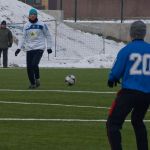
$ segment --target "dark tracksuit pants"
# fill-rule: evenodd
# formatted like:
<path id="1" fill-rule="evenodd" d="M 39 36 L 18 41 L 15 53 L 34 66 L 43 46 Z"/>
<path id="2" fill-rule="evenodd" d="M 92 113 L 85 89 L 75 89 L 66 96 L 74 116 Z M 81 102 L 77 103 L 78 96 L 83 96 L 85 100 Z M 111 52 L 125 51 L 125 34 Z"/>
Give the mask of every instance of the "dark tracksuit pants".
<path id="1" fill-rule="evenodd" d="M 3 66 L 4 68 L 8 67 L 8 48 L 0 48 L 0 58 L 2 53 L 3 53 Z"/>
<path id="2" fill-rule="evenodd" d="M 34 85 L 37 78 L 38 80 L 40 77 L 39 70 L 39 66 L 38 66 L 40 61 L 43 54 L 43 50 L 30 50 L 32 51 L 27 51 L 27 71 L 29 80 L 32 85 Z"/>
<path id="3" fill-rule="evenodd" d="M 112 106 L 110 110 L 108 119 L 106 125 L 107 129 L 107 133 L 110 145 L 111 145 L 111 150 L 122 150 L 121 139 L 121 135 L 120 130 L 128 114 L 131 112 L 131 122 L 134 129 L 135 134 L 136 138 L 137 146 L 137 150 L 148 150 L 148 144 L 147 133 L 145 125 L 143 121 L 143 120 L 148 109 L 150 104 L 150 93 L 148 94 L 143 93 L 143 92 L 132 90 L 123 89 L 118 92 L 116 99 L 112 105 Z"/>

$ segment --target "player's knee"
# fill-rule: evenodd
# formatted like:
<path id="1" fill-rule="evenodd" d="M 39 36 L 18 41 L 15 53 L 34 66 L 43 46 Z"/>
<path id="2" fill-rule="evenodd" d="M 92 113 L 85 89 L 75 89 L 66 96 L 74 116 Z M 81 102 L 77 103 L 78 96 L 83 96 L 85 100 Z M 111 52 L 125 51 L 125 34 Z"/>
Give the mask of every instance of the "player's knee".
<path id="1" fill-rule="evenodd" d="M 106 126 L 107 132 L 111 132 L 112 133 L 117 131 L 121 129 L 121 126 L 116 122 L 112 120 L 108 119 L 106 123 Z"/>
<path id="2" fill-rule="evenodd" d="M 131 119 L 131 123 L 134 128 L 140 128 L 144 126 L 144 124 L 143 120 L 132 117 Z"/>
<path id="3" fill-rule="evenodd" d="M 34 63 L 32 63 L 32 68 L 38 68 L 38 64 Z"/>
<path id="4" fill-rule="evenodd" d="M 28 65 L 27 68 L 29 70 L 33 70 L 33 66 L 32 65 Z"/>

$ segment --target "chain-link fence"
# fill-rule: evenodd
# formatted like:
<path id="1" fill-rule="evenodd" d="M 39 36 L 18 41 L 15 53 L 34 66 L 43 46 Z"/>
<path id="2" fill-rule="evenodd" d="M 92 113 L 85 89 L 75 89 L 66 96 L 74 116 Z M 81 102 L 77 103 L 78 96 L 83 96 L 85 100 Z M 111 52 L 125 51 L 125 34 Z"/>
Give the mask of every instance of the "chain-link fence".
<path id="1" fill-rule="evenodd" d="M 100 58 L 101 55 L 106 54 L 110 54 L 112 49 L 116 49 L 116 53 L 117 53 L 118 47 L 118 43 L 116 42 L 111 42 L 108 40 L 103 36 L 95 35 L 97 34 L 86 33 L 79 30 L 76 30 L 65 25 L 65 24 L 58 22 L 55 20 L 51 20 L 49 21 L 45 21 L 45 22 L 48 26 L 51 34 L 53 43 L 52 47 L 53 51 L 52 55 L 50 55 L 50 59 L 64 60 L 64 62 L 69 60 L 78 61 L 91 58 Z M 17 45 L 18 43 L 18 39 L 20 39 L 22 35 L 22 31 L 24 24 L 25 23 L 14 23 L 8 25 L 9 27 L 12 31 L 14 36 L 14 40 Z M 46 53 L 45 52 L 44 58 L 47 57 L 48 57 Z"/>

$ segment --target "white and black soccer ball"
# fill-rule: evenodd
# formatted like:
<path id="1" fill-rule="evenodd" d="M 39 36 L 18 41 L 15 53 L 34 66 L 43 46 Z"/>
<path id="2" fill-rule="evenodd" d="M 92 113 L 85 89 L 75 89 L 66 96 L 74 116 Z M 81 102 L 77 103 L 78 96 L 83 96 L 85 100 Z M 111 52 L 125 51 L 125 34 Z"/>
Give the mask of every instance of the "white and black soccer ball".
<path id="1" fill-rule="evenodd" d="M 67 75 L 65 78 L 65 83 L 70 86 L 74 85 L 76 81 L 76 77 L 73 75 Z"/>

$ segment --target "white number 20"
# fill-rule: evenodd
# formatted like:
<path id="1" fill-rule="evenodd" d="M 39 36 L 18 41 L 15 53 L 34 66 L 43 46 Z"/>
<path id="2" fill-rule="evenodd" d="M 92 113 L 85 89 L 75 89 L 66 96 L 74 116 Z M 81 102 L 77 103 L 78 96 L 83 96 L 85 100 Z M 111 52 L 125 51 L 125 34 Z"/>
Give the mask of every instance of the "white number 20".
<path id="1" fill-rule="evenodd" d="M 142 75 L 142 74 L 146 75 L 150 75 L 150 54 L 146 54 L 142 55 L 138 53 L 134 53 L 130 55 L 130 60 L 133 61 L 134 61 L 134 62 L 130 70 L 130 75 Z"/>

